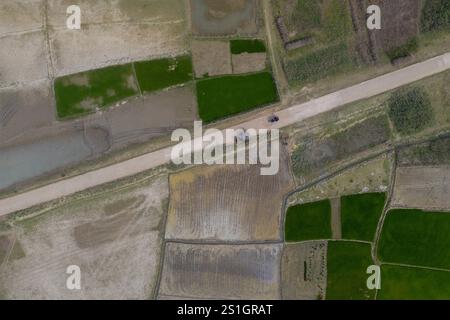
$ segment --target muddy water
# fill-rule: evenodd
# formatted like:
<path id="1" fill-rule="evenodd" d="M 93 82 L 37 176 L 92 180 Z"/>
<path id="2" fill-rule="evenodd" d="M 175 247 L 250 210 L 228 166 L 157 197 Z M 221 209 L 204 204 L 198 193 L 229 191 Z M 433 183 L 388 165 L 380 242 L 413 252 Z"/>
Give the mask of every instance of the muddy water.
<path id="1" fill-rule="evenodd" d="M 34 178 L 53 171 L 57 169 L 89 158 L 92 154 L 91 150 L 84 140 L 83 131 L 76 131 L 43 139 L 30 144 L 21 145 L 2 149 L 0 149 L 0 190 L 13 186 L 15 184 Z"/>

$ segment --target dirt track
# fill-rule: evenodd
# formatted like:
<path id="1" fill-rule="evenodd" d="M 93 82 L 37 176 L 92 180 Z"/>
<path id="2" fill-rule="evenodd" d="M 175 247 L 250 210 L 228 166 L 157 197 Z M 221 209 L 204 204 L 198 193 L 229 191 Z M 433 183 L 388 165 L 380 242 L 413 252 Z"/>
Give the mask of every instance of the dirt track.
<path id="1" fill-rule="evenodd" d="M 340 106 L 359 100 L 371 97 L 441 72 L 450 68 L 450 52 L 442 55 L 381 76 L 304 103 L 292 106 L 279 112 L 280 121 L 272 128 L 281 128 L 302 121 L 318 114 L 332 110 Z M 5 215 L 72 194 L 96 186 L 136 174 L 159 166 L 169 162 L 172 148 L 168 147 L 132 159 L 61 181 L 5 199 L 0 200 L 0 215 Z M 267 121 L 267 116 L 263 116 L 256 119 L 239 124 L 236 128 L 269 128 L 270 126 Z"/>

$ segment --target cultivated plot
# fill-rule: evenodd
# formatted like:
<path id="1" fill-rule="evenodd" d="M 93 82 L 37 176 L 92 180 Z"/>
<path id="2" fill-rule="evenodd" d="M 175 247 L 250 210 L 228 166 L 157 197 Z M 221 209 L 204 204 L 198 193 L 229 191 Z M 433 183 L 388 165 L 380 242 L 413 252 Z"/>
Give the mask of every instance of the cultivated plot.
<path id="1" fill-rule="evenodd" d="M 166 244 L 162 276 L 159 292 L 159 296 L 172 296 L 198 298 L 223 299 L 279 299 L 280 279 L 280 262 L 282 250 L 282 246 L 277 244 L 271 245 L 195 245 L 170 242 Z"/>
<path id="2" fill-rule="evenodd" d="M 331 226 L 331 207 L 330 200 L 323 200 L 318 202 L 308 203 L 289 207 L 286 214 L 285 225 L 285 240 L 290 242 L 311 240 L 320 239 L 329 239 L 332 237 Z"/>
<path id="3" fill-rule="evenodd" d="M 172 239 L 237 240 L 273 240 L 280 239 L 280 229 L 281 209 L 283 197 L 294 185 L 287 165 L 285 157 L 281 157 L 279 173 L 273 176 L 260 176 L 260 167 L 255 165 L 213 166 L 202 166 L 187 170 L 170 176 L 171 195 L 166 232 L 166 238 Z"/>
<path id="4" fill-rule="evenodd" d="M 166 209 L 168 193 L 167 175 L 149 176 L 138 184 L 72 201 L 36 216 L 12 222 L 13 228 L 3 225 L 0 235 L 0 297 L 7 299 L 147 299 L 153 297 L 162 243 L 163 214 Z M 81 290 L 69 290 L 66 286 L 67 275 L 65 270 L 72 265 L 78 265 L 81 271 Z"/>
<path id="5" fill-rule="evenodd" d="M 430 212 L 413 209 L 394 209 L 389 211 L 384 222 L 380 240 L 378 246 L 378 254 L 381 261 L 421 266 L 450 269 L 450 252 L 448 249 L 450 241 L 450 213 L 444 212 Z"/>
<path id="6" fill-rule="evenodd" d="M 377 294 L 377 300 L 446 300 L 450 299 L 450 272 L 433 270 L 411 267 L 387 265 L 382 265 L 381 271 L 382 285 L 381 289 Z"/>
<path id="7" fill-rule="evenodd" d="M 340 241 L 331 241 L 328 243 L 327 256 L 327 281 L 326 300 L 369 300 L 374 298 L 375 290 L 369 290 L 366 283 L 368 275 L 366 274 L 367 267 L 374 264 L 371 257 L 371 245 L 364 243 Z"/>

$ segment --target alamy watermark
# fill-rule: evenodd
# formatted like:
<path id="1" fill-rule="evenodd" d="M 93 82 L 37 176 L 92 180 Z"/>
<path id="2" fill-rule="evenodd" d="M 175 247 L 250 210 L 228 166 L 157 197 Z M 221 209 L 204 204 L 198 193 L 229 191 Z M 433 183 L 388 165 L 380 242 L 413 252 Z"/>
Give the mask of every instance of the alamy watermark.
<path id="1" fill-rule="evenodd" d="M 203 133 L 202 121 L 194 121 L 193 137 L 189 130 L 185 129 L 176 129 L 172 134 L 172 141 L 179 143 L 171 149 L 171 159 L 174 164 L 179 165 L 183 164 L 188 165 L 194 164 L 219 165 L 223 164 L 230 165 L 241 165 L 245 164 L 256 165 L 261 165 L 260 171 L 261 175 L 274 175 L 278 173 L 280 156 L 279 133 L 279 129 L 248 129 L 238 128 L 221 131 L 217 129 L 208 129 Z"/>

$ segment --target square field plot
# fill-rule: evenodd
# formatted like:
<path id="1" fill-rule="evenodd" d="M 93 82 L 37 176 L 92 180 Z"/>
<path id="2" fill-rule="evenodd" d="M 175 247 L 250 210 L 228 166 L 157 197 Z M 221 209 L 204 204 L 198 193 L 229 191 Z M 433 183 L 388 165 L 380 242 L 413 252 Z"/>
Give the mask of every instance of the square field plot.
<path id="1" fill-rule="evenodd" d="M 345 239 L 369 241 L 369 242 L 373 241 L 379 220 L 382 214 L 386 197 L 386 193 L 369 193 L 346 196 L 341 197 L 341 210 L 342 232 L 342 237 Z"/>
<path id="2" fill-rule="evenodd" d="M 255 74 L 239 76 L 227 76 L 211 79 L 200 80 L 197 84 L 197 94 L 200 119 L 206 122 L 211 122 L 229 116 L 248 111 L 257 107 L 267 105 L 278 101 L 278 94 L 276 86 L 271 74 L 267 72 L 264 72 Z"/>
<path id="3" fill-rule="evenodd" d="M 4 87 L 21 82 L 27 82 L 41 80 L 48 78 L 47 55 L 45 41 L 45 35 L 43 31 L 37 31 L 18 35 L 12 35 L 0 38 L 0 87 Z"/>
<path id="4" fill-rule="evenodd" d="M 371 255 L 371 244 L 341 241 L 331 241 L 328 243 L 327 258 L 327 281 L 326 300 L 372 300 L 375 294 L 375 290 L 369 290 L 366 283 L 368 275 L 366 274 L 367 267 L 374 264 Z"/>
<path id="5" fill-rule="evenodd" d="M 135 65 L 136 75 L 142 92 L 153 92 L 165 88 L 185 83 L 193 79 L 191 56 L 181 56 L 183 57 L 171 58 L 167 58 L 148 61 L 136 62 Z"/>
<path id="6" fill-rule="evenodd" d="M 450 252 L 449 248 L 450 240 L 450 213 L 446 212 L 429 212 L 413 209 L 395 209 L 388 212 L 387 216 L 384 223 L 378 248 L 379 259 L 384 262 L 400 263 L 411 265 L 450 269 Z"/>
<path id="7" fill-rule="evenodd" d="M 293 242 L 320 239 L 329 239 L 332 237 L 331 228 L 331 207 L 330 200 L 324 200 L 322 201 L 298 205 L 288 208 L 286 215 L 285 228 L 285 237 L 286 241 Z"/>
<path id="8" fill-rule="evenodd" d="M 199 245 L 175 243 L 166 243 L 166 245 L 159 296 L 173 296 L 203 299 L 279 299 L 281 245 Z"/>
<path id="9" fill-rule="evenodd" d="M 192 27 L 194 35 L 205 36 L 220 36 L 242 34 L 254 34 L 258 32 L 258 20 L 257 15 L 258 0 L 190 0 Z"/>
<path id="10" fill-rule="evenodd" d="M 192 52 L 195 74 L 197 78 L 228 74 L 232 74 L 231 58 L 230 45 L 228 41 L 208 41 L 194 40 L 192 43 Z"/>

